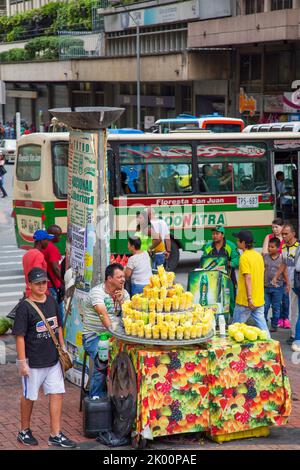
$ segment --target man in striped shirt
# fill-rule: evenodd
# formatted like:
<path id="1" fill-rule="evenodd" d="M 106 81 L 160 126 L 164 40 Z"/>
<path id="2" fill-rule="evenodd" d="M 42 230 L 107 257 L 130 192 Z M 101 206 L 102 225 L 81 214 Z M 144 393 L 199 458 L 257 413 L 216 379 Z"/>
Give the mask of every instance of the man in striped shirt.
<path id="1" fill-rule="evenodd" d="M 92 375 L 89 395 L 91 397 L 96 396 L 101 397 L 106 396 L 106 385 L 107 361 L 100 360 L 98 353 L 99 334 L 107 331 L 117 317 L 121 315 L 121 310 L 123 302 L 130 299 L 128 292 L 124 289 L 125 281 L 125 275 L 123 265 L 116 263 L 107 266 L 105 273 L 105 282 L 93 288 L 90 293 L 85 303 L 83 323 L 83 345 L 85 350 L 94 361 L 94 370 Z"/>

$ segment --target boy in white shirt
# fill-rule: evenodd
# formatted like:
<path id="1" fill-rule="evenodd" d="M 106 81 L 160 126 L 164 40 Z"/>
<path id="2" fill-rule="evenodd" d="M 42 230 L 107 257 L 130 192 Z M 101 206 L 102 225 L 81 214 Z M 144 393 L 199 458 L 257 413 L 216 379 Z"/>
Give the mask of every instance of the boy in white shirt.
<path id="1" fill-rule="evenodd" d="M 125 272 L 125 277 L 127 281 L 131 281 L 131 295 L 139 294 L 143 292 L 144 287 L 149 284 L 151 275 L 152 275 L 151 260 L 149 255 L 147 251 L 141 251 L 141 239 L 138 237 L 129 238 L 128 244 L 128 248 L 132 255 L 129 259 Z"/>

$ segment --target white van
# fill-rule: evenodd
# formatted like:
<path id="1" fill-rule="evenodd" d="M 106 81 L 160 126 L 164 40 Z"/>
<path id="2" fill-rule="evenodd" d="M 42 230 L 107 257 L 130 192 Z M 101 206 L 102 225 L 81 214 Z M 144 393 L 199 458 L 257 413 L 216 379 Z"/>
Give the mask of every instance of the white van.
<path id="1" fill-rule="evenodd" d="M 3 139 L 0 145 L 0 155 L 4 155 L 7 163 L 14 163 L 16 159 L 16 140 L 14 139 Z"/>

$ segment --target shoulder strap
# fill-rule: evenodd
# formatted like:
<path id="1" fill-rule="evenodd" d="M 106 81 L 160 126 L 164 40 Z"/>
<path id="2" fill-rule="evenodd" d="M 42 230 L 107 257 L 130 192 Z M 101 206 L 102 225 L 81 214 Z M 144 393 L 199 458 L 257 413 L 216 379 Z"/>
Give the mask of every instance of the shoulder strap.
<path id="1" fill-rule="evenodd" d="M 41 310 L 39 308 L 33 301 L 28 298 L 27 297 L 25 301 L 29 303 L 35 310 L 39 315 L 43 321 L 47 328 L 56 347 L 58 350 L 60 347 L 60 345 L 53 331 L 45 317 Z"/>

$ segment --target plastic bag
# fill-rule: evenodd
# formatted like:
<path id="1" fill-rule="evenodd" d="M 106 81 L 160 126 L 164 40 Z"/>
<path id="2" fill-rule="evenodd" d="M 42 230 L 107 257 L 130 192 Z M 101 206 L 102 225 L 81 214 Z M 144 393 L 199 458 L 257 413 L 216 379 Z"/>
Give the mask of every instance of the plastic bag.
<path id="1" fill-rule="evenodd" d="M 111 431 L 102 431 L 104 432 L 99 432 L 98 437 L 97 435 L 96 441 L 106 446 L 111 447 L 117 447 L 121 446 L 130 445 L 131 441 L 129 436 L 123 437 L 119 437 L 118 435 Z"/>

